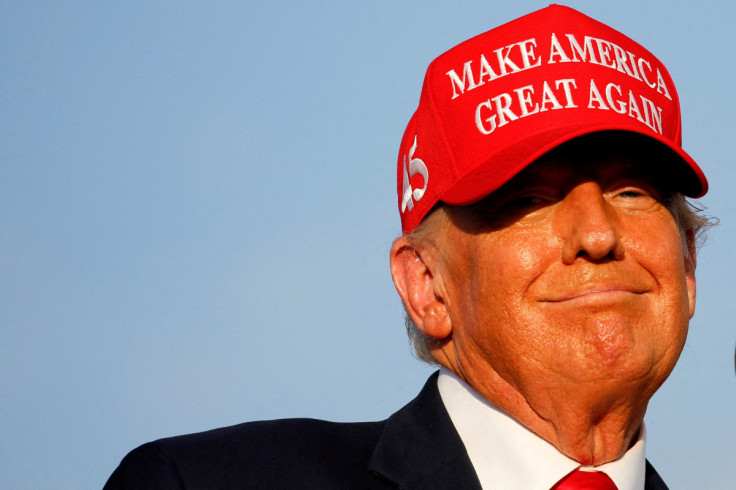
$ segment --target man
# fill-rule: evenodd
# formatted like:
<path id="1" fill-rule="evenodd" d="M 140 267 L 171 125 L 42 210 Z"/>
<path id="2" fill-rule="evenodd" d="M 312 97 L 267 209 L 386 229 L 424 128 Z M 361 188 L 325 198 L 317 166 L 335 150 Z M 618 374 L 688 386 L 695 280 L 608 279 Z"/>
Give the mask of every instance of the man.
<path id="1" fill-rule="evenodd" d="M 105 488 L 477 488 L 526 489 L 577 488 L 659 489 L 667 487 L 644 457 L 645 433 L 643 419 L 649 399 L 671 372 L 682 349 L 695 304 L 695 242 L 706 221 L 690 209 L 683 196 L 699 197 L 707 191 L 707 181 L 698 166 L 681 148 L 679 103 L 674 85 L 664 66 L 649 52 L 620 33 L 573 10 L 553 5 L 466 41 L 434 60 L 427 73 L 419 105 L 404 134 L 398 160 L 398 193 L 403 232 L 391 249 L 391 272 L 407 313 L 407 325 L 419 357 L 441 367 L 416 399 L 385 421 L 345 425 L 305 419 L 259 422 L 148 443 L 127 455 Z"/>

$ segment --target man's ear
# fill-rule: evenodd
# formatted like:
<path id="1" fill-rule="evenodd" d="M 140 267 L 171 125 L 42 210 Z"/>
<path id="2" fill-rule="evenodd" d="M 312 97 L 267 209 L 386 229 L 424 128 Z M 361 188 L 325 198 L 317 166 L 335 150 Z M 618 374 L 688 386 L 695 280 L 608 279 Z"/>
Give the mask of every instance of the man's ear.
<path id="1" fill-rule="evenodd" d="M 452 324 L 441 291 L 443 291 L 441 274 L 437 266 L 440 259 L 435 248 L 415 246 L 405 235 L 395 240 L 391 249 L 390 261 L 393 280 L 396 288 L 410 317 L 420 330 L 427 336 L 438 339 L 448 338 L 452 332 Z"/>
<path id="2" fill-rule="evenodd" d="M 685 259 L 685 270 L 689 304 L 689 309 L 690 319 L 694 315 L 696 299 L 696 287 L 695 270 L 697 262 L 696 255 L 696 238 L 694 230 L 690 229 L 685 233 L 686 247 L 684 261 Z"/>

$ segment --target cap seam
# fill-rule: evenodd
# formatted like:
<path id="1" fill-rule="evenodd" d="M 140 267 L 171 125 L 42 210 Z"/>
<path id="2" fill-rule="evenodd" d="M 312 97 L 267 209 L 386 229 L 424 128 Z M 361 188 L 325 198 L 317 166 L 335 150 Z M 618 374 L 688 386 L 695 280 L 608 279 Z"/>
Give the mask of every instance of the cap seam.
<path id="1" fill-rule="evenodd" d="M 442 191 L 444 192 L 453 187 L 458 180 L 459 172 L 455 154 L 453 152 L 448 140 L 444 123 L 441 118 L 437 109 L 437 105 L 435 101 L 435 95 L 433 91 L 433 82 L 430 73 L 435 70 L 436 61 L 431 63 L 427 73 L 427 87 L 432 115 L 438 126 L 442 137 L 442 141 L 447 150 L 453 170 L 453 181 Z"/>

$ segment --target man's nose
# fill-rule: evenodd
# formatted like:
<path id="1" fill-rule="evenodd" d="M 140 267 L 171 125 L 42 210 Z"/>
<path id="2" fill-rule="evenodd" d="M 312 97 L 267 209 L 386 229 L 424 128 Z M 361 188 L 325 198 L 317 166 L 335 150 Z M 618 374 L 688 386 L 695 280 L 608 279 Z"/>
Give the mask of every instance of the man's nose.
<path id="1" fill-rule="evenodd" d="M 611 260 L 621 260 L 624 256 L 624 248 L 619 236 L 618 216 L 616 210 L 606 199 L 598 183 L 594 182 L 584 182 L 573 188 L 566 196 L 562 203 L 559 226 L 561 226 L 563 243 L 562 259 L 565 264 L 572 264 L 578 257 L 597 262 Z"/>

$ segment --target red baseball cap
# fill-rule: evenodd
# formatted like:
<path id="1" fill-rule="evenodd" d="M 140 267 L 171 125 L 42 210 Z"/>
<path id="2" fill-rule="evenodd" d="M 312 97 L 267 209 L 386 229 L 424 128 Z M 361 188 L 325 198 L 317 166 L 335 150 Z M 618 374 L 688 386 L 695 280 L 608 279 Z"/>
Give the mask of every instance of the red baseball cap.
<path id="1" fill-rule="evenodd" d="M 597 132 L 615 130 L 645 135 L 677 155 L 672 161 L 684 169 L 679 190 L 688 197 L 700 197 L 706 193 L 708 184 L 703 172 L 681 146 L 681 121 L 679 101 L 674 84 L 664 65 L 647 50 L 621 33 L 571 8 L 552 5 L 465 41 L 435 59 L 427 70 L 418 107 L 404 133 L 398 159 L 398 201 L 404 234 L 412 231 L 437 202 L 458 205 L 470 204 L 495 191 L 525 167 L 552 149 L 577 137 Z"/>

